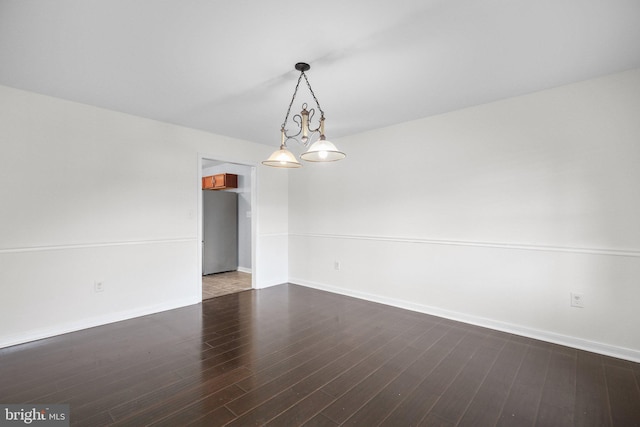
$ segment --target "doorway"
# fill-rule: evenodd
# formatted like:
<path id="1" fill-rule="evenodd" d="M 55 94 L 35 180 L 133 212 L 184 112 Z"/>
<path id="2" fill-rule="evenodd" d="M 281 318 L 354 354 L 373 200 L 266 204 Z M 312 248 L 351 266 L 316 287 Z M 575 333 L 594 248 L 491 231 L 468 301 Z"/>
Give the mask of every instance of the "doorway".
<path id="1" fill-rule="evenodd" d="M 240 271 L 230 271 L 228 272 L 216 273 L 202 276 L 202 299 L 204 300 L 220 296 L 252 289 L 251 280 L 251 273 L 247 273 Z"/>
<path id="2" fill-rule="evenodd" d="M 199 187 L 199 234 L 202 242 L 199 252 L 200 270 L 202 274 L 201 291 L 203 300 L 220 296 L 252 289 L 255 283 L 254 258 L 254 236 L 255 224 L 253 212 L 255 208 L 255 165 L 246 164 L 216 159 L 206 156 L 199 156 L 199 177 L 217 176 L 224 174 L 237 176 L 237 187 L 226 187 L 221 190 L 204 190 Z M 229 220 L 229 215 L 222 215 L 212 207 L 211 199 L 219 200 L 226 199 L 234 200 L 233 218 Z M 224 260 L 225 267 L 212 270 L 210 266 L 218 263 L 220 257 L 227 257 L 229 251 L 233 252 L 234 261 Z M 217 234 L 211 231 L 212 223 L 227 240 L 216 238 Z M 229 243 L 229 235 L 233 235 L 233 242 Z"/>

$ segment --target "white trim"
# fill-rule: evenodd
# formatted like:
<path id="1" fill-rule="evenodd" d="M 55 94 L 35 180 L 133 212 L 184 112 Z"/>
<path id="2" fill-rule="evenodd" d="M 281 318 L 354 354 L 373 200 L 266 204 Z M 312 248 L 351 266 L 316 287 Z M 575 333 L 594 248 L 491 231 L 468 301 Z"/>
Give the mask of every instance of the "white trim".
<path id="1" fill-rule="evenodd" d="M 48 338 L 59 335 L 108 324 L 179 308 L 200 303 L 202 299 L 191 297 L 146 307 L 139 307 L 131 310 L 94 317 L 74 322 L 70 322 L 52 327 L 39 329 L 21 333 L 18 335 L 11 335 L 4 337 L 0 341 L 0 348 L 7 347 L 37 340 Z"/>
<path id="2" fill-rule="evenodd" d="M 191 238 L 183 237 L 184 238 L 163 239 L 159 239 L 135 241 L 98 242 L 94 243 L 77 244 L 57 245 L 34 247 L 8 248 L 4 249 L 0 249 L 0 254 L 11 253 L 36 252 L 47 251 L 94 248 L 119 246 L 140 245 L 174 243 L 195 242 L 198 238 L 189 237 Z"/>
<path id="3" fill-rule="evenodd" d="M 213 160 L 225 163 L 232 163 L 249 167 L 250 171 L 251 211 L 251 260 L 252 266 L 256 266 L 258 260 L 257 245 L 259 208 L 258 203 L 258 163 L 237 158 L 221 157 L 216 154 L 197 152 L 197 181 L 195 185 L 196 190 L 197 210 L 197 223 L 196 238 L 200 243 L 198 246 L 198 281 L 199 293 L 202 294 L 202 280 L 200 279 L 203 269 L 202 262 L 203 252 L 202 244 L 203 208 L 202 183 L 203 160 Z M 257 274 L 252 274 L 252 288 L 257 288 L 256 278 Z"/>
<path id="4" fill-rule="evenodd" d="M 287 232 L 280 232 L 278 233 L 260 233 L 260 236 L 263 237 L 288 237 L 290 234 Z"/>
<path id="5" fill-rule="evenodd" d="M 252 272 L 251 285 L 254 290 L 257 286 L 256 274 L 253 274 L 253 270 L 256 266 L 258 261 L 257 245 L 259 228 L 258 215 L 259 210 L 258 207 L 258 171 L 259 169 L 256 164 L 251 167 L 251 241 L 251 260 Z"/>
<path id="6" fill-rule="evenodd" d="M 237 271 L 244 273 L 252 274 L 252 269 L 250 268 L 242 267 L 238 266 Z"/>
<path id="7" fill-rule="evenodd" d="M 274 286 L 281 285 L 286 283 L 281 280 L 275 279 L 272 279 L 268 280 L 263 280 L 254 288 L 257 289 L 262 289 Z"/>
<path id="8" fill-rule="evenodd" d="M 582 339 L 546 331 L 526 327 L 518 325 L 452 311 L 430 306 L 353 290 L 328 285 L 296 278 L 289 278 L 290 283 L 374 302 L 449 319 L 518 335 L 601 354 L 640 363 L 640 351 Z"/>
<path id="9" fill-rule="evenodd" d="M 466 246 L 476 247 L 499 248 L 517 250 L 562 252 L 612 256 L 640 257 L 640 250 L 632 249 L 590 248 L 526 244 L 522 244 L 499 242 L 467 241 L 430 239 L 422 238 L 411 238 L 388 236 L 348 235 L 336 234 L 295 233 L 289 233 L 290 236 L 354 240 L 362 240 L 388 242 L 439 245 Z"/>

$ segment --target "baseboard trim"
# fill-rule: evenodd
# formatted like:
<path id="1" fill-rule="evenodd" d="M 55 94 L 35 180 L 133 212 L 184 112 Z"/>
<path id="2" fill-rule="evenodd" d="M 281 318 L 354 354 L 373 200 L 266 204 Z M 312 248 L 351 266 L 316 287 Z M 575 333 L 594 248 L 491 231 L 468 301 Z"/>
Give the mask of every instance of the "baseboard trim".
<path id="1" fill-rule="evenodd" d="M 56 336 L 117 322 L 179 308 L 200 303 L 202 299 L 196 298 L 186 298 L 180 300 L 168 302 L 168 303 L 149 306 L 87 319 L 77 322 L 71 322 L 47 328 L 24 332 L 17 335 L 12 335 L 5 337 L 0 337 L 0 348 L 3 348 Z"/>
<path id="2" fill-rule="evenodd" d="M 288 282 L 298 285 L 334 293 L 374 302 L 457 321 L 530 338 L 609 356 L 635 362 L 640 364 L 640 351 L 587 340 L 523 326 L 443 309 L 435 307 L 382 296 L 319 283 L 291 277 Z"/>
<path id="3" fill-rule="evenodd" d="M 239 267 L 238 266 L 237 271 L 244 273 L 252 274 L 252 270 L 251 268 Z"/>
<path id="4" fill-rule="evenodd" d="M 256 284 L 256 289 L 262 289 L 274 286 L 281 285 L 287 283 L 287 281 L 285 281 L 274 279 L 276 280 L 266 280 Z"/>

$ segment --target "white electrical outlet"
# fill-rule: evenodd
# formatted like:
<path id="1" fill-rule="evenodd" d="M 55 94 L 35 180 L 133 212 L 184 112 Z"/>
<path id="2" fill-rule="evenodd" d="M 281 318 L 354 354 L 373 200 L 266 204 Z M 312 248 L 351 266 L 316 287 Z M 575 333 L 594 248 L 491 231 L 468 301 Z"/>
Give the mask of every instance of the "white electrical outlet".
<path id="1" fill-rule="evenodd" d="M 104 290 L 104 282 L 102 281 L 95 281 L 94 284 L 94 292 L 98 293 L 99 292 L 103 292 Z"/>
<path id="2" fill-rule="evenodd" d="M 334 261 L 334 270 L 338 270 L 339 272 L 340 268 L 340 262 L 338 261 Z"/>
<path id="3" fill-rule="evenodd" d="M 584 295 L 581 293 L 570 292 L 571 302 L 571 307 L 582 308 L 584 308 Z"/>

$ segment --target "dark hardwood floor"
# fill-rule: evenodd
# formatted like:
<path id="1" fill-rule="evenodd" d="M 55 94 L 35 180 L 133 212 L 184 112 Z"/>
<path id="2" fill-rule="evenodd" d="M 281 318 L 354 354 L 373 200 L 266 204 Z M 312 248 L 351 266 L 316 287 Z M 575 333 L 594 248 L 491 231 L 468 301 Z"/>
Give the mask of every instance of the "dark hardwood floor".
<path id="1" fill-rule="evenodd" d="M 640 426 L 640 365 L 634 363 L 395 308 L 292 285 L 283 285 L 261 290 L 254 290 L 215 298 L 198 305 L 90 329 L 0 350 L 0 403 L 70 403 L 72 425 L 100 426 L 107 425 L 138 426 L 228 425 L 311 426 L 357 425 L 362 426 L 530 426 Z"/>

